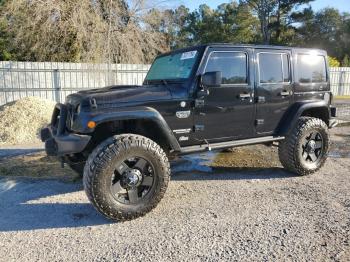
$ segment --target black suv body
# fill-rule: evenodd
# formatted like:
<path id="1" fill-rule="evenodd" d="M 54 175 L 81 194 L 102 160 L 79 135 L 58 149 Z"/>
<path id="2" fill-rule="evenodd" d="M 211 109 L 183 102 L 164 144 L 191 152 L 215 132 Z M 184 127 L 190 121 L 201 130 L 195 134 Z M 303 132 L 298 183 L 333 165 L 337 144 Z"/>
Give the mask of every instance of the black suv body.
<path id="1" fill-rule="evenodd" d="M 68 96 L 65 104 L 57 104 L 52 117 L 52 123 L 40 133 L 48 154 L 59 156 L 74 169 L 84 175 L 84 186 L 91 201 L 100 212 L 113 219 L 130 219 L 146 213 L 157 204 L 165 191 L 170 172 L 167 158 L 176 155 L 250 144 L 279 142 L 279 153 L 282 164 L 288 170 L 303 175 L 315 172 L 322 166 L 327 156 L 329 139 L 327 129 L 335 125 L 335 108 L 331 106 L 332 96 L 330 89 L 329 74 L 326 52 L 322 50 L 285 47 L 218 44 L 208 44 L 179 50 L 158 56 L 150 68 L 142 86 L 112 86 L 80 92 Z M 97 170 L 96 166 L 101 160 L 104 164 L 108 158 L 108 163 L 114 163 L 113 176 L 105 179 L 113 180 L 110 187 L 100 186 L 100 173 L 106 173 L 111 164 Z M 111 197 L 108 210 L 104 209 L 93 189 L 94 185 L 102 193 Z M 112 193 L 116 184 L 121 193 Z M 109 157 L 102 159 L 105 152 Z"/>

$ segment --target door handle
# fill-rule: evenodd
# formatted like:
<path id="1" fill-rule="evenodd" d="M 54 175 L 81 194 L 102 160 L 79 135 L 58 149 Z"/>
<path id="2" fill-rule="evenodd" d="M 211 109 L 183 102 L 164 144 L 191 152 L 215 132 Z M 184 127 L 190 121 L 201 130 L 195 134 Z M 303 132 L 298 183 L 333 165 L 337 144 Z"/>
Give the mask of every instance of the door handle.
<path id="1" fill-rule="evenodd" d="M 252 95 L 245 93 L 241 93 L 243 94 L 239 94 L 239 98 L 242 100 L 244 100 L 252 97 L 250 96 Z"/>
<path id="2" fill-rule="evenodd" d="M 288 91 L 283 91 L 278 94 L 283 97 L 285 96 L 289 96 L 290 94 L 290 92 Z"/>

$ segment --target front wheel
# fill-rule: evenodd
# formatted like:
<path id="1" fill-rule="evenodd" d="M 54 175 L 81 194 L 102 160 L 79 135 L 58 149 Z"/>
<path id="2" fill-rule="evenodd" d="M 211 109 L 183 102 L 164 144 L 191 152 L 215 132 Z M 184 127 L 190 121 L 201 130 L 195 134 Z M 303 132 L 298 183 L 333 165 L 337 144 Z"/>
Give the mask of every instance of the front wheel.
<path id="1" fill-rule="evenodd" d="M 107 217 L 113 220 L 128 220 L 136 218 L 145 214 L 155 208 L 165 193 L 170 177 L 170 166 L 166 155 L 159 145 L 147 138 L 139 135 L 129 134 L 125 134 L 112 137 L 101 143 L 91 154 L 85 166 L 83 179 L 85 191 L 89 199 L 97 210 Z"/>
<path id="2" fill-rule="evenodd" d="M 279 157 L 284 168 L 294 173 L 301 175 L 308 175 L 314 173 L 322 167 L 327 159 L 329 146 L 329 134 L 327 125 L 321 119 L 309 117 L 301 117 L 298 121 L 297 125 L 289 133 L 286 137 L 279 145 Z"/>

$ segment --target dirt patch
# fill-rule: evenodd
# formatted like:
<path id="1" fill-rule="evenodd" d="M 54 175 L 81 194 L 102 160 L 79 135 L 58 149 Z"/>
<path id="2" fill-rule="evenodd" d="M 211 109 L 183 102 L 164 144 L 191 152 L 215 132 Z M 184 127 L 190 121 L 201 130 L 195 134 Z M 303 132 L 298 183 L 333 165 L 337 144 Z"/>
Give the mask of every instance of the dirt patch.
<path id="1" fill-rule="evenodd" d="M 41 128 L 50 122 L 51 117 L 55 103 L 54 102 L 36 97 L 27 97 L 22 99 L 12 102 L 0 107 L 0 145 L 7 145 L 27 143 L 35 143 L 40 142 L 38 135 Z"/>
<path id="2" fill-rule="evenodd" d="M 211 152 L 183 156 L 176 161 L 172 161 L 172 170 L 173 174 L 196 171 L 197 173 L 218 172 L 230 172 L 241 169 L 246 170 L 272 168 L 280 168 L 282 167 L 278 157 L 278 148 L 274 146 L 256 145 L 233 148 L 219 153 Z M 0 175 L 7 176 L 22 176 L 44 178 L 60 178 L 77 179 L 76 173 L 70 169 L 66 164 L 64 169 L 62 169 L 58 159 L 54 157 L 49 157 L 43 152 L 39 152 L 26 155 L 11 157 L 0 159 Z M 329 158 L 350 158 L 350 126 L 338 127 L 331 130 L 331 141 Z"/>
<path id="3" fill-rule="evenodd" d="M 240 169 L 241 168 L 270 168 L 281 167 L 278 155 L 278 147 L 270 147 L 262 145 L 253 145 L 226 150 L 216 155 L 210 166 L 217 169 L 234 168 Z M 334 158 L 350 158 L 350 126 L 345 126 L 343 127 L 338 127 L 330 130 L 331 139 L 330 146 L 329 157 Z"/>
<path id="4" fill-rule="evenodd" d="M 249 146 L 234 148 L 229 151 L 224 151 L 218 154 L 214 160 L 210 165 L 215 168 L 224 168 L 228 167 L 241 168 L 268 168 L 281 167 L 278 157 L 278 151 L 277 147 L 270 147 L 262 145 L 252 145 L 254 146 Z"/>
<path id="5" fill-rule="evenodd" d="M 43 152 L 39 152 L 37 153 L 31 154 L 2 159 L 0 161 L 0 176 L 22 177 L 47 178 L 59 178 L 65 180 L 75 180 L 79 177 L 75 172 L 68 167 L 62 168 L 60 163 L 57 158 L 53 157 L 49 157 Z"/>

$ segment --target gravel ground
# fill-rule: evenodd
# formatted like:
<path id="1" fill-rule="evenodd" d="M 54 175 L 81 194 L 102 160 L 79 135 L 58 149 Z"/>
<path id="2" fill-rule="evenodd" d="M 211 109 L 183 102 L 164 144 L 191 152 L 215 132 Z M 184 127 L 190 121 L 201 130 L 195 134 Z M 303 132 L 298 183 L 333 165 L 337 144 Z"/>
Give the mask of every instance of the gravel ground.
<path id="1" fill-rule="evenodd" d="M 7 261 L 194 261 L 205 260 L 216 261 L 220 260 L 267 261 L 281 260 L 286 261 L 350 261 L 350 126 L 332 129 L 332 147 L 331 156 L 322 170 L 313 176 L 305 177 L 298 177 L 286 172 L 280 166 L 253 168 L 245 165 L 236 167 L 234 160 L 229 167 L 222 168 L 218 167 L 218 155 L 213 153 L 185 158 L 173 165 L 173 176 L 166 195 L 157 208 L 144 217 L 124 223 L 111 223 L 96 212 L 89 203 L 82 189 L 81 183 L 63 182 L 52 180 L 7 177 L 0 180 L 0 261 Z M 267 148 L 261 150 L 263 156 Z M 213 168 L 211 163 L 216 163 Z"/>
<path id="2" fill-rule="evenodd" d="M 334 101 L 334 105 L 337 109 L 337 118 L 340 120 L 350 121 L 350 99 L 335 99 Z"/>

